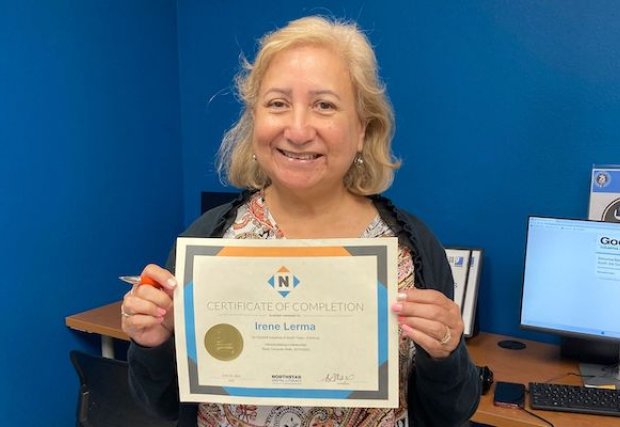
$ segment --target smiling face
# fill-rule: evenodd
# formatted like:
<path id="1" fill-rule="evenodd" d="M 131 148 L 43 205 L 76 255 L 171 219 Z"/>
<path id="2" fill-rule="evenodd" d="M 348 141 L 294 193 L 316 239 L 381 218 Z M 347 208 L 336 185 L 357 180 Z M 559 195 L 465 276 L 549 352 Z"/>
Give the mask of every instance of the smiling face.
<path id="1" fill-rule="evenodd" d="M 274 190 L 292 191 L 304 190 L 324 192 L 338 191 L 344 189 L 343 179 L 358 152 L 362 150 L 364 135 L 364 128 L 357 113 L 353 87 L 346 64 L 342 58 L 327 48 L 312 46 L 303 46 L 288 49 L 277 54 L 271 62 L 262 80 L 256 105 L 253 110 L 254 118 L 253 149 L 259 164 L 271 180 Z"/>

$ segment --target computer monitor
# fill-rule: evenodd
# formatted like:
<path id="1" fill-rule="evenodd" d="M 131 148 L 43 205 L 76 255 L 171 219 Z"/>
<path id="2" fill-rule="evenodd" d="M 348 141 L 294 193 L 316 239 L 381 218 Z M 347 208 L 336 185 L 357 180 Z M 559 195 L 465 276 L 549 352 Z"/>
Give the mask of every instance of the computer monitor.
<path id="1" fill-rule="evenodd" d="M 602 342 L 607 343 L 615 352 L 614 361 L 618 361 L 620 338 L 620 223 L 603 222 L 587 220 L 541 217 L 532 216 L 528 218 L 520 322 L 522 328 L 556 334 L 561 336 L 581 338 L 597 345 Z M 585 353 L 594 347 L 588 344 L 580 349 Z M 611 375 L 617 376 L 617 369 Z"/>

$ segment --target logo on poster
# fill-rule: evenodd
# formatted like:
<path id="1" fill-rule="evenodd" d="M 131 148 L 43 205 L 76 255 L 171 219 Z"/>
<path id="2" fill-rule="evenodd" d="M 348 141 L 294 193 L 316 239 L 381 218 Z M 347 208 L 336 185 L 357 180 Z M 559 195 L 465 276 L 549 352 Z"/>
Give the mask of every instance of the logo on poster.
<path id="1" fill-rule="evenodd" d="M 463 267 L 464 265 L 464 257 L 460 256 L 448 256 L 448 258 L 449 264 L 450 264 L 456 267 Z"/>
<path id="2" fill-rule="evenodd" d="M 271 276 L 268 280 L 269 285 L 277 291 L 282 297 L 286 297 L 290 292 L 300 284 L 300 280 L 283 265 L 275 274 Z"/>
<path id="3" fill-rule="evenodd" d="M 603 188 L 609 185 L 611 181 L 611 175 L 607 172 L 600 172 L 600 171 L 596 173 L 595 179 L 595 183 L 598 187 Z"/>
<path id="4" fill-rule="evenodd" d="M 608 222 L 620 222 L 620 198 L 615 200 L 606 207 L 604 213 L 603 211 L 602 220 Z"/>

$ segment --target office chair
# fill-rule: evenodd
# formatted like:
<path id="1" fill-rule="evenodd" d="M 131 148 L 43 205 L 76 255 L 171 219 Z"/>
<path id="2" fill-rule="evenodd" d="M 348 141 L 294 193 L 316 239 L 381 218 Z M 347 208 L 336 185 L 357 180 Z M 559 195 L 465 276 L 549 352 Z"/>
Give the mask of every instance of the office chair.
<path id="1" fill-rule="evenodd" d="M 88 354 L 73 349 L 70 353 L 71 361 L 78 375 L 80 383 L 77 410 L 77 427 L 134 427 L 138 426 L 159 427 L 167 427 L 176 426 L 175 422 L 158 420 L 147 414 L 134 400 L 130 392 L 128 382 L 128 362 Z"/>

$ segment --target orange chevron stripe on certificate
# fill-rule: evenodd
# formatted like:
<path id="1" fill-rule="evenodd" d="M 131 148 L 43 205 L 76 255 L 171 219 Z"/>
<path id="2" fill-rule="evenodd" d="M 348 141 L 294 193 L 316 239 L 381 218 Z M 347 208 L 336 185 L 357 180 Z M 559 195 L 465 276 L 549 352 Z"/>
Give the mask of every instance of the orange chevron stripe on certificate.
<path id="1" fill-rule="evenodd" d="M 343 247 L 336 246 L 316 247 L 246 247 L 225 246 L 218 254 L 218 256 L 231 256 L 254 257 L 280 257 L 284 256 L 289 257 L 320 256 L 351 256 L 351 253 Z"/>

